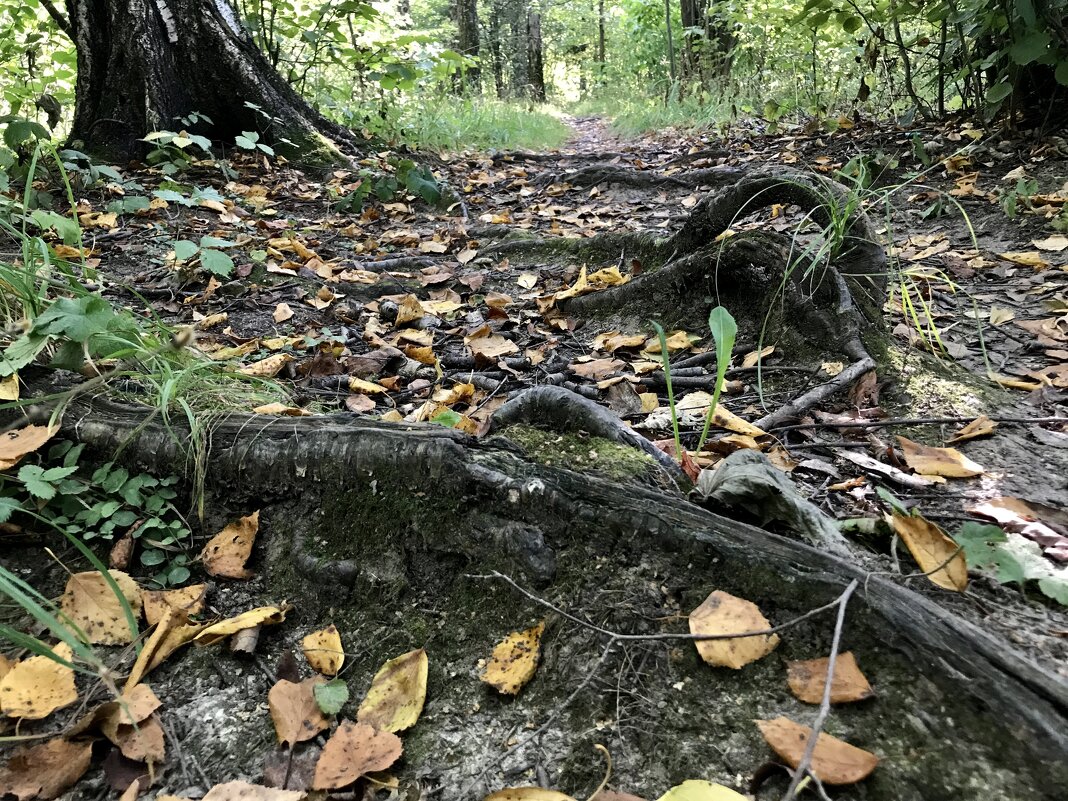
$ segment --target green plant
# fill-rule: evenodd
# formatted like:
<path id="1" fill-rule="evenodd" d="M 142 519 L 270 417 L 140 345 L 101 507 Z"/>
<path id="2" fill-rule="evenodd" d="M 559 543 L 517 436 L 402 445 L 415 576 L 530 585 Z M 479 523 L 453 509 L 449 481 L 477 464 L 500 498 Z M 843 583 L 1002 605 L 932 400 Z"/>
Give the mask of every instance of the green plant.
<path id="1" fill-rule="evenodd" d="M 661 325 L 655 321 L 651 321 L 657 335 L 660 347 L 660 354 L 664 372 L 674 439 L 676 459 L 681 460 L 683 453 L 680 435 L 677 411 L 671 378 L 669 354 L 666 335 Z"/>
<path id="2" fill-rule="evenodd" d="M 1043 555 L 1037 544 L 1018 535 L 1010 539 L 999 526 L 965 522 L 953 537 L 961 547 L 969 568 L 988 571 L 996 581 L 1003 584 L 1014 583 L 1023 588 L 1028 581 L 1035 581 L 1042 594 L 1068 607 L 1068 570 L 1055 568 Z"/>
<path id="3" fill-rule="evenodd" d="M 1021 205 L 1025 208 L 1031 208 L 1030 198 L 1038 192 L 1038 182 L 1032 178 L 1020 177 L 1013 187 L 1003 193 L 1000 199 L 1001 208 L 1010 219 L 1015 219 Z"/>
<path id="4" fill-rule="evenodd" d="M 273 148 L 260 141 L 260 133 L 252 131 L 243 131 L 241 134 L 235 137 L 235 144 L 241 149 L 255 152 L 259 151 L 269 156 L 274 156 L 275 152 Z"/>
<path id="5" fill-rule="evenodd" d="M 150 133 L 140 140 L 154 145 L 153 149 L 147 154 L 146 159 L 149 164 L 159 167 L 162 173 L 169 176 L 177 174 L 187 169 L 199 158 L 212 159 L 211 142 L 206 137 L 189 133 L 185 131 L 177 132 L 165 130 L 158 130 Z"/>
<path id="6" fill-rule="evenodd" d="M 717 368 L 716 377 L 712 399 L 708 409 L 703 429 L 696 450 L 700 451 L 706 441 L 723 386 L 725 382 L 725 373 L 729 366 L 737 332 L 737 323 L 727 309 L 721 306 L 716 306 L 709 314 L 708 322 L 711 333 L 716 346 Z"/>
<path id="7" fill-rule="evenodd" d="M 214 275 L 224 278 L 230 277 L 235 267 L 234 260 L 222 249 L 236 246 L 235 242 L 211 236 L 202 236 L 198 243 L 190 240 L 177 240 L 172 243 L 173 259 L 174 265 L 184 268 L 191 268 L 198 265 L 205 270 Z"/>

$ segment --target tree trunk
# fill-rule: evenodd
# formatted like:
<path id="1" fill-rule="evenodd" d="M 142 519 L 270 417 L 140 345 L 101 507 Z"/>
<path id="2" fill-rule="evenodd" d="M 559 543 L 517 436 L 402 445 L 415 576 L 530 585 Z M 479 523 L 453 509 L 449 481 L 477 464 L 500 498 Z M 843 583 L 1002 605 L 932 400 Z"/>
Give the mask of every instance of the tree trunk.
<path id="1" fill-rule="evenodd" d="M 493 0 L 491 7 L 488 25 L 490 56 L 497 99 L 504 99 L 506 95 L 504 76 L 504 68 L 501 50 L 502 24 L 502 0 Z"/>
<path id="2" fill-rule="evenodd" d="M 477 8 L 477 0 L 456 0 L 453 10 L 454 17 L 457 27 L 457 51 L 466 57 L 478 59 L 480 52 L 479 30 Z M 481 92 L 481 68 L 479 64 L 464 68 L 460 84 L 463 90 L 476 94 Z"/>
<path id="3" fill-rule="evenodd" d="M 541 14 L 533 9 L 528 12 L 527 21 L 527 81 L 531 98 L 539 102 L 544 102 L 546 98 L 543 58 L 543 44 L 541 30 Z"/>
<path id="4" fill-rule="evenodd" d="M 350 134 L 312 109 L 272 67 L 239 20 L 229 0 L 68 0 L 68 9 L 78 57 L 76 104 L 70 140 L 83 150 L 118 161 L 142 156 L 147 146 L 139 140 L 152 130 L 182 130 L 179 118 L 196 110 L 213 121 L 199 124 L 194 132 L 227 142 L 243 131 L 256 131 L 282 151 L 299 152 L 303 160 L 337 160 L 339 142 L 351 142 Z M 271 125 L 245 103 L 255 104 L 275 118 Z"/>

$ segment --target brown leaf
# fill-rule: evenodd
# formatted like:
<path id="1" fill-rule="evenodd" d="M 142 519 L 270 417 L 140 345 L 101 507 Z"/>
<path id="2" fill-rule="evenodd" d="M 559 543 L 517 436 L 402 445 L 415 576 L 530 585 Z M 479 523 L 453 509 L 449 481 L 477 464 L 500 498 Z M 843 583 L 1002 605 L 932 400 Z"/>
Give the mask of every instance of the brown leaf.
<path id="1" fill-rule="evenodd" d="M 200 801 L 300 801 L 305 798 L 305 793 L 300 791 L 285 790 L 250 784 L 242 781 L 233 781 L 217 785 L 209 790 Z M 161 801 L 161 797 L 156 800 Z"/>
<path id="2" fill-rule="evenodd" d="M 830 658 L 824 657 L 811 660 L 791 661 L 787 663 L 788 671 L 788 682 L 791 690 L 798 699 L 806 703 L 817 704 L 822 702 Z M 830 696 L 831 703 L 849 703 L 871 698 L 874 694 L 866 678 L 860 670 L 851 652 L 843 652 L 836 658 Z"/>
<path id="3" fill-rule="evenodd" d="M 896 512 L 892 516 L 890 522 L 894 530 L 906 545 L 923 573 L 927 573 L 931 582 L 945 589 L 962 592 L 967 588 L 967 566 L 965 558 L 958 545 L 935 524 L 918 515 L 907 516 Z"/>
<path id="4" fill-rule="evenodd" d="M 7 431 L 0 434 L 0 471 L 9 469 L 17 464 L 26 454 L 36 451 L 52 437 L 58 429 L 36 425 L 29 425 L 20 429 Z"/>
<path id="5" fill-rule="evenodd" d="M 984 473 L 984 468 L 966 457 L 954 448 L 941 448 L 923 445 L 898 435 L 897 440 L 904 454 L 904 458 L 909 467 L 921 475 L 951 477 L 971 477 Z"/>
<path id="6" fill-rule="evenodd" d="M 14 665 L 0 681 L 0 708 L 6 716 L 30 719 L 41 719 L 60 709 L 73 703 L 78 699 L 73 669 L 57 662 L 48 656 L 40 655 L 28 658 Z M 72 659 L 72 651 L 69 645 L 61 643 L 52 648 L 56 656 L 68 662 Z"/>
<path id="7" fill-rule="evenodd" d="M 102 573 L 94 570 L 74 574 L 69 577 L 61 602 L 61 609 L 81 631 L 92 644 L 130 644 L 137 632 L 131 630 L 123 605 Z M 117 585 L 131 608 L 135 619 L 140 615 L 141 603 L 140 590 L 135 581 L 126 574 L 117 570 L 109 570 L 110 575 Z"/>
<path id="8" fill-rule="evenodd" d="M 722 591 L 714 591 L 689 616 L 689 628 L 693 635 L 713 635 L 734 634 L 770 629 L 771 625 L 755 604 Z M 775 649 L 779 642 L 779 635 L 771 634 L 729 639 L 694 641 L 700 656 L 708 664 L 739 669 L 762 658 Z"/>
<path id="9" fill-rule="evenodd" d="M 538 663 L 540 651 L 540 641 L 545 625 L 543 621 L 535 626 L 525 630 L 513 632 L 495 646 L 491 658 L 481 672 L 480 679 L 504 694 L 515 695 L 533 676 Z"/>
<path id="10" fill-rule="evenodd" d="M 258 529 L 259 519 L 259 510 L 228 525 L 211 539 L 203 549 L 201 556 L 206 571 L 212 576 L 240 579 L 250 579 L 254 574 L 244 567 L 250 555 Z"/>
<path id="11" fill-rule="evenodd" d="M 843 741 L 821 732 L 818 737 L 811 764 L 812 773 L 825 784 L 838 785 L 850 784 L 860 781 L 869 776 L 878 764 L 880 758 L 869 752 L 855 747 Z M 772 720 L 760 720 L 756 721 L 765 739 L 774 751 L 794 769 L 799 765 L 805 751 L 807 742 L 812 733 L 812 729 L 783 717 Z"/>
<path id="12" fill-rule="evenodd" d="M 157 716 L 153 714 L 135 725 L 119 725 L 109 738 L 120 750 L 123 756 L 131 760 L 149 763 L 161 763 L 165 757 L 165 743 L 164 732 Z"/>
<path id="13" fill-rule="evenodd" d="M 367 723 L 343 721 L 327 742 L 316 766 L 313 788 L 319 790 L 346 787 L 368 773 L 387 769 L 401 756 L 403 749 L 400 738 L 391 732 L 379 731 Z"/>
<path id="14" fill-rule="evenodd" d="M 20 801 L 35 799 L 46 801 L 56 798 L 76 783 L 89 767 L 92 749 L 92 740 L 73 742 L 59 737 L 39 745 L 17 748 L 11 755 L 6 764 L 0 771 L 0 786 L 5 794 L 14 795 Z"/>
<path id="15" fill-rule="evenodd" d="M 969 423 L 947 440 L 948 444 L 953 444 L 975 438 L 990 435 L 999 424 L 991 420 L 985 415 L 981 415 Z"/>
<path id="16" fill-rule="evenodd" d="M 314 687 L 326 681 L 320 676 L 316 676 L 297 683 L 280 679 L 268 692 L 268 703 L 271 717 L 280 743 L 291 745 L 311 739 L 329 727 L 331 720 L 322 713 L 314 697 Z"/>

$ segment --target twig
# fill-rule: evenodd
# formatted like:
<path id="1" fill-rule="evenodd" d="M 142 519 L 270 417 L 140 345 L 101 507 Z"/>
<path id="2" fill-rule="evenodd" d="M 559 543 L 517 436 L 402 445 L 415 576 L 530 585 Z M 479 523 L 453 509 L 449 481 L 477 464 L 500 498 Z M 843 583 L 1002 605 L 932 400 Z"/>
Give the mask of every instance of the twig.
<path id="1" fill-rule="evenodd" d="M 824 422 L 777 426 L 772 426 L 770 430 L 781 432 L 825 427 L 836 428 L 858 428 L 883 427 L 901 425 L 929 425 L 973 422 L 976 416 L 966 417 L 891 418 L 883 420 L 860 421 Z M 991 416 L 987 418 L 994 422 L 1016 424 L 1068 424 L 1068 417 L 1043 417 L 1035 418 L 1004 416 Z"/>
<path id="2" fill-rule="evenodd" d="M 809 771 L 820 732 L 830 711 L 832 683 L 848 601 L 858 585 L 858 581 L 853 579 L 838 600 L 838 613 L 832 640 L 823 695 L 820 708 L 807 743 L 804 753 L 786 793 L 783 797 L 783 801 L 791 801 L 799 784 Z"/>

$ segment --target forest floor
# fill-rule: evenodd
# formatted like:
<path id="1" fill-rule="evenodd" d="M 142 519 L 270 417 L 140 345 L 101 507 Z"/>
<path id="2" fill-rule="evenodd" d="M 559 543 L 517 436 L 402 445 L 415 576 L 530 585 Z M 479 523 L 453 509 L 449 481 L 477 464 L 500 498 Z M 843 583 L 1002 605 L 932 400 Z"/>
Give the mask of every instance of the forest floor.
<path id="1" fill-rule="evenodd" d="M 671 440 L 669 405 L 656 339 L 647 319 L 614 328 L 561 315 L 555 304 L 601 269 L 607 286 L 642 274 L 635 254 L 588 261 L 513 245 L 539 237 L 582 240 L 611 231 L 671 235 L 708 190 L 689 178 L 696 170 L 778 168 L 829 175 L 865 170 L 871 185 L 859 191 L 895 265 L 885 311 L 890 342 L 874 375 L 765 437 L 719 429 L 690 469 L 711 469 L 737 448 L 761 448 L 800 492 L 834 519 L 882 519 L 888 496 L 953 534 L 966 522 L 996 520 L 1007 528 L 1028 581 L 1025 589 L 974 571 L 968 593 L 950 594 L 913 575 L 908 584 L 1013 645 L 1048 672 L 1068 681 L 1068 614 L 1050 596 L 1068 592 L 1068 235 L 1052 226 L 1068 217 L 1068 141 L 972 137 L 970 128 L 910 128 L 862 123 L 837 130 L 764 134 L 739 129 L 727 139 L 669 131 L 629 141 L 616 137 L 603 119 L 578 118 L 573 140 L 555 153 L 463 153 L 429 160 L 461 200 L 439 211 L 410 196 L 343 211 L 336 202 L 360 186 L 355 170 L 338 170 L 320 179 L 296 164 L 235 159 L 236 178 L 205 161 L 179 177 L 180 191 L 212 188 L 216 194 L 198 204 L 155 202 L 150 210 L 115 217 L 105 210 L 128 189 L 96 188 L 80 193 L 86 244 L 107 298 L 196 331 L 196 348 L 251 375 L 276 379 L 286 392 L 263 391 L 262 412 L 294 415 L 342 411 L 412 424 L 434 421 L 483 437 L 495 411 L 518 390 L 544 384 L 560 385 L 605 406 L 651 441 Z M 783 691 L 753 692 L 775 680 L 771 666 L 742 678 L 693 679 L 694 657 L 669 644 L 636 646 L 612 661 L 584 699 L 565 711 L 561 700 L 595 668 L 596 640 L 550 614 L 552 636 L 533 684 L 512 702 L 478 687 L 476 664 L 502 636 L 537 622 L 539 608 L 489 585 L 479 598 L 434 599 L 416 589 L 399 601 L 369 600 L 356 612 L 325 596 L 316 612 L 266 630 L 252 660 L 200 649 L 173 657 L 149 677 L 165 707 L 170 761 L 154 775 L 155 786 L 191 799 L 222 780 L 308 782 L 319 750 L 315 742 L 296 756 L 274 746 L 266 698 L 277 675 L 290 675 L 303 633 L 336 621 L 350 658 L 349 684 L 358 696 L 383 659 L 426 644 L 433 665 L 426 711 L 396 776 L 419 797 L 463 798 L 506 786 L 541 783 L 585 797 L 597 787 L 604 766 L 590 742 L 607 743 L 617 766 L 613 784 L 652 799 L 682 778 L 710 778 L 741 789 L 770 756 L 757 736 L 739 733 L 749 718 L 770 718 L 800 705 Z M 941 767 L 934 746 L 910 747 L 909 738 L 932 738 L 927 712 L 897 716 L 891 702 L 913 692 L 928 712 L 941 702 L 935 688 L 888 670 L 875 701 L 831 729 L 882 754 L 890 778 L 849 798 L 918 798 L 913 785 L 932 782 L 927 798 L 1015 797 L 1011 775 L 992 772 L 974 786 L 1002 789 L 1003 795 L 951 795 L 970 779 Z M 603 569 L 595 587 L 553 596 L 554 601 L 607 626 L 684 620 L 695 590 L 676 575 L 687 563 L 648 555 L 642 565 L 561 565 L 564 573 Z M 739 341 L 722 404 L 742 420 L 753 421 L 841 370 L 842 353 L 794 352 L 769 339 Z M 676 402 L 712 388 L 716 372 L 708 329 L 669 330 Z M 245 582 L 213 581 L 209 609 L 222 616 L 281 600 L 266 575 Z M 895 434 L 938 448 L 955 444 L 973 476 L 922 478 Z M 772 207 L 739 218 L 731 231 L 774 230 L 805 244 L 820 234 L 796 209 Z M 553 437 L 534 445 L 546 461 L 611 476 L 616 468 L 580 439 Z M 145 773 L 143 765 L 116 755 L 72 791 L 74 798 L 104 798 Z M 215 236 L 236 265 L 231 276 L 209 276 L 196 255 L 176 263 L 173 242 Z M 198 543 L 256 505 L 248 498 L 228 505 L 226 487 L 213 487 Z M 856 540 L 887 564 L 914 574 L 908 554 L 889 533 L 868 527 Z M 33 583 L 58 592 L 67 574 L 29 549 L 13 563 L 33 567 Z M 560 719 L 528 753 L 501 753 L 552 714 Z M 589 169 L 607 166 L 641 178 L 588 180 Z M 156 171 L 129 172 L 148 192 L 166 183 Z M 694 449 L 702 420 L 683 420 L 682 445 Z M 977 436 L 953 436 L 984 414 Z M 258 545 L 249 566 L 259 572 L 268 562 Z M 814 651 L 787 645 L 794 659 Z M 263 519 L 287 500 L 266 503 Z"/>

